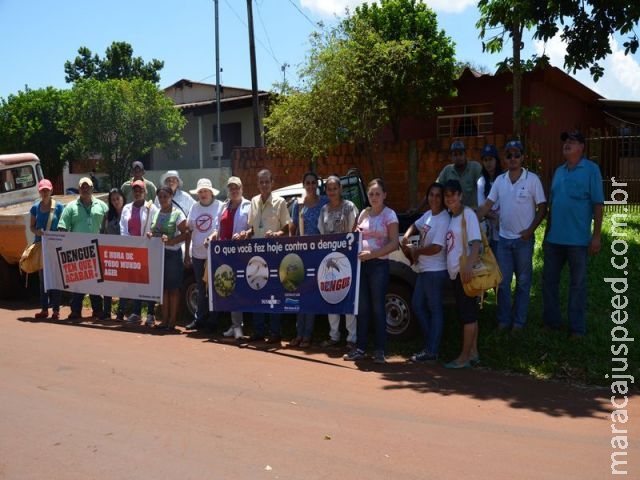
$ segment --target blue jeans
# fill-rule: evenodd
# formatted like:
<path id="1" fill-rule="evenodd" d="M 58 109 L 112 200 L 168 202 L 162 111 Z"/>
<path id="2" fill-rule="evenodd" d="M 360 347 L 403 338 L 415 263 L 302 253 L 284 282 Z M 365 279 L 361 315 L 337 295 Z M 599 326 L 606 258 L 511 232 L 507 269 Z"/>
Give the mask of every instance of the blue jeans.
<path id="1" fill-rule="evenodd" d="M 60 308 L 61 296 L 61 291 L 52 289 L 48 291 L 45 291 L 44 286 L 44 274 L 42 270 L 39 271 L 40 301 L 42 310 L 47 310 L 51 307 L 54 312 L 59 312 Z"/>
<path id="2" fill-rule="evenodd" d="M 305 338 L 311 338 L 313 332 L 315 320 L 315 314 L 311 313 L 298 313 L 296 319 L 296 324 L 297 336 Z"/>
<path id="3" fill-rule="evenodd" d="M 570 282 L 568 304 L 568 316 L 571 333 L 586 334 L 587 283 L 587 270 L 588 246 L 581 246 L 561 245 L 545 241 L 543 245 L 544 255 L 543 282 L 543 309 L 544 321 L 546 325 L 552 328 L 559 328 L 561 324 L 561 317 L 559 293 L 560 275 L 566 262 L 569 266 Z"/>
<path id="4" fill-rule="evenodd" d="M 80 293 L 73 293 L 71 298 L 70 303 L 71 312 L 75 313 L 80 314 L 82 310 L 82 303 L 86 294 Z M 98 314 L 102 314 L 102 296 L 90 294 L 89 296 L 92 309 L 94 313 Z"/>
<path id="5" fill-rule="evenodd" d="M 449 278 L 447 269 L 442 271 L 429 271 L 420 273 L 417 277 L 412 298 L 412 308 L 417 318 L 423 334 L 425 350 L 432 355 L 438 355 L 443 328 L 444 315 L 443 302 L 443 291 L 445 283 Z"/>
<path id="6" fill-rule="evenodd" d="M 499 238 L 496 258 L 503 276 L 503 279 L 498 288 L 497 299 L 498 304 L 497 313 L 498 324 L 506 328 L 512 324 L 516 327 L 520 328 L 524 326 L 527 316 L 533 272 L 532 260 L 535 241 L 533 235 L 529 240 Z M 512 307 L 511 283 L 514 273 L 516 280 L 515 294 Z"/>
<path id="7" fill-rule="evenodd" d="M 253 313 L 253 323 L 252 321 L 253 331 L 254 335 L 264 336 L 266 328 L 265 326 L 267 314 L 263 313 Z M 277 314 L 269 314 L 270 320 L 270 331 L 272 335 L 281 336 L 281 314 Z"/>
<path id="8" fill-rule="evenodd" d="M 370 321 L 373 321 L 374 329 L 374 350 L 384 352 L 386 345 L 386 321 L 385 298 L 389 281 L 389 261 L 384 259 L 373 259 L 361 263 L 359 297 L 359 305 L 357 319 L 357 348 L 363 351 L 367 348 Z"/>

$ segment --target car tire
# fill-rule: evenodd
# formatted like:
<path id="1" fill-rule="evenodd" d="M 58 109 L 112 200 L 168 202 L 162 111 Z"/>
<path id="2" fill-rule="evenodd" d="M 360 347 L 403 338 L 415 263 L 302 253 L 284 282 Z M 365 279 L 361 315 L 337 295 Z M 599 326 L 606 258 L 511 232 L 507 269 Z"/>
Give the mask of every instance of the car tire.
<path id="1" fill-rule="evenodd" d="M 192 270 L 190 269 L 189 273 L 185 273 L 185 276 L 183 282 L 183 293 L 184 305 L 187 311 L 189 318 L 194 319 L 197 309 L 197 287 L 194 275 Z"/>
<path id="2" fill-rule="evenodd" d="M 413 337 L 416 332 L 416 324 L 415 317 L 411 309 L 412 289 L 407 284 L 400 282 L 391 282 L 385 297 L 385 310 L 386 316 L 387 334 L 395 338 L 401 338 L 405 339 Z"/>

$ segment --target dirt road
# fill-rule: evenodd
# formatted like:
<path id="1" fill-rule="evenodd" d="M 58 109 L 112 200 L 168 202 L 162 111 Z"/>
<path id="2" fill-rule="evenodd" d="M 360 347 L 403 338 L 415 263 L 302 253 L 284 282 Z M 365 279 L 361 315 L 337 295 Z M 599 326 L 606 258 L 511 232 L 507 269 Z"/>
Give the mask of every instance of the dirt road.
<path id="1" fill-rule="evenodd" d="M 393 357 L 388 365 L 378 366 L 366 361 L 358 366 L 340 359 L 341 350 L 305 352 L 283 348 L 267 351 L 211 341 L 205 337 L 183 335 L 155 335 L 142 328 L 131 332 L 117 326 L 31 321 L 35 309 L 23 310 L 24 306 L 0 303 L 0 479 L 396 479 L 601 479 L 610 474 L 611 437 L 609 393 L 499 374 L 485 370 L 449 371 L 439 366 L 411 365 Z M 639 478 L 640 461 L 630 455 L 629 478 Z M 629 417 L 640 426 L 637 401 L 630 402 Z"/>

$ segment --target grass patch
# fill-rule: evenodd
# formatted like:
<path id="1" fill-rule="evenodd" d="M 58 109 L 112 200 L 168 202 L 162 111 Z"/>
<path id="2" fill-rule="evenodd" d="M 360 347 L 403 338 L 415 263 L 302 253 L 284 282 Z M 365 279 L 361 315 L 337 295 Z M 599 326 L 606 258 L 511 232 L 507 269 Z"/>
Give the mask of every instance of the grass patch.
<path id="1" fill-rule="evenodd" d="M 600 253 L 589 258 L 588 269 L 588 292 L 587 335 L 582 341 L 573 341 L 568 338 L 568 324 L 566 314 L 568 279 L 568 266 L 564 269 L 561 284 L 561 297 L 564 326 L 567 331 L 551 332 L 543 328 L 542 282 L 543 257 L 542 248 L 542 236 L 544 224 L 538 230 L 534 255 L 534 275 L 527 324 L 524 330 L 517 335 L 499 332 L 495 315 L 495 296 L 490 292 L 480 315 L 479 349 L 483 364 L 494 369 L 520 373 L 543 379 L 563 379 L 582 384 L 597 385 L 607 385 L 612 382 L 604 376 L 612 373 L 612 368 L 624 368 L 624 362 L 611 360 L 615 357 L 627 357 L 628 369 L 614 373 L 639 376 L 640 358 L 639 350 L 635 343 L 640 343 L 640 327 L 638 323 L 640 292 L 640 214 L 636 212 L 626 216 L 626 226 L 617 228 L 617 232 L 627 236 L 613 237 L 611 233 L 612 213 L 606 212 L 603 222 L 602 248 Z M 604 278 L 623 277 L 623 273 L 612 266 L 612 256 L 621 265 L 627 257 L 628 289 L 624 294 L 629 302 L 625 310 L 628 314 L 628 320 L 623 326 L 629 330 L 629 338 L 635 338 L 635 342 L 627 342 L 628 354 L 612 355 L 611 329 L 616 326 L 611 320 L 613 291 Z M 461 328 L 456 320 L 455 311 L 447 310 L 445 314 L 445 325 L 441 353 L 445 359 L 453 358 L 458 354 L 461 342 Z M 407 355 L 420 349 L 420 340 L 406 342 L 392 342 L 392 351 L 398 354 Z M 628 251 L 622 255 L 614 255 L 610 249 L 615 238 L 622 239 L 628 244 Z M 617 250 L 622 251 L 623 245 L 619 243 Z M 617 222 L 624 221 L 624 217 L 618 217 Z"/>

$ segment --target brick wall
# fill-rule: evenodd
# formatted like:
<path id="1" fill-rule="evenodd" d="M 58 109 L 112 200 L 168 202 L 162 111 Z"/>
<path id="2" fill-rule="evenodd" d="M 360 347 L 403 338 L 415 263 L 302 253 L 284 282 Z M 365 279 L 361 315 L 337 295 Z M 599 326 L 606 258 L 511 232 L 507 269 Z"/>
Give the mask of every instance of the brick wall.
<path id="1" fill-rule="evenodd" d="M 403 212 L 418 205 L 423 197 L 428 185 L 435 180 L 442 168 L 450 162 L 449 149 L 451 143 L 454 139 L 449 137 L 440 139 L 423 139 L 398 143 L 385 143 L 377 144 L 372 155 L 373 161 L 354 144 L 343 144 L 338 146 L 325 157 L 318 159 L 314 170 L 318 175 L 325 177 L 330 174 L 344 174 L 351 168 L 357 167 L 366 183 L 377 175 L 384 179 L 388 189 L 387 204 L 396 211 Z M 246 148 L 235 148 L 231 155 L 233 175 L 239 176 L 243 181 L 244 196 L 248 198 L 257 194 L 257 172 L 264 168 L 270 169 L 274 175 L 275 189 L 300 182 L 303 174 L 312 168 L 310 160 L 292 157 L 281 150 L 266 148 Z M 488 143 L 496 144 L 500 149 L 508 135 L 489 135 L 478 137 L 464 137 L 468 158 L 478 160 L 483 146 Z M 411 152 L 416 156 L 417 176 L 413 179 L 409 167 Z"/>

